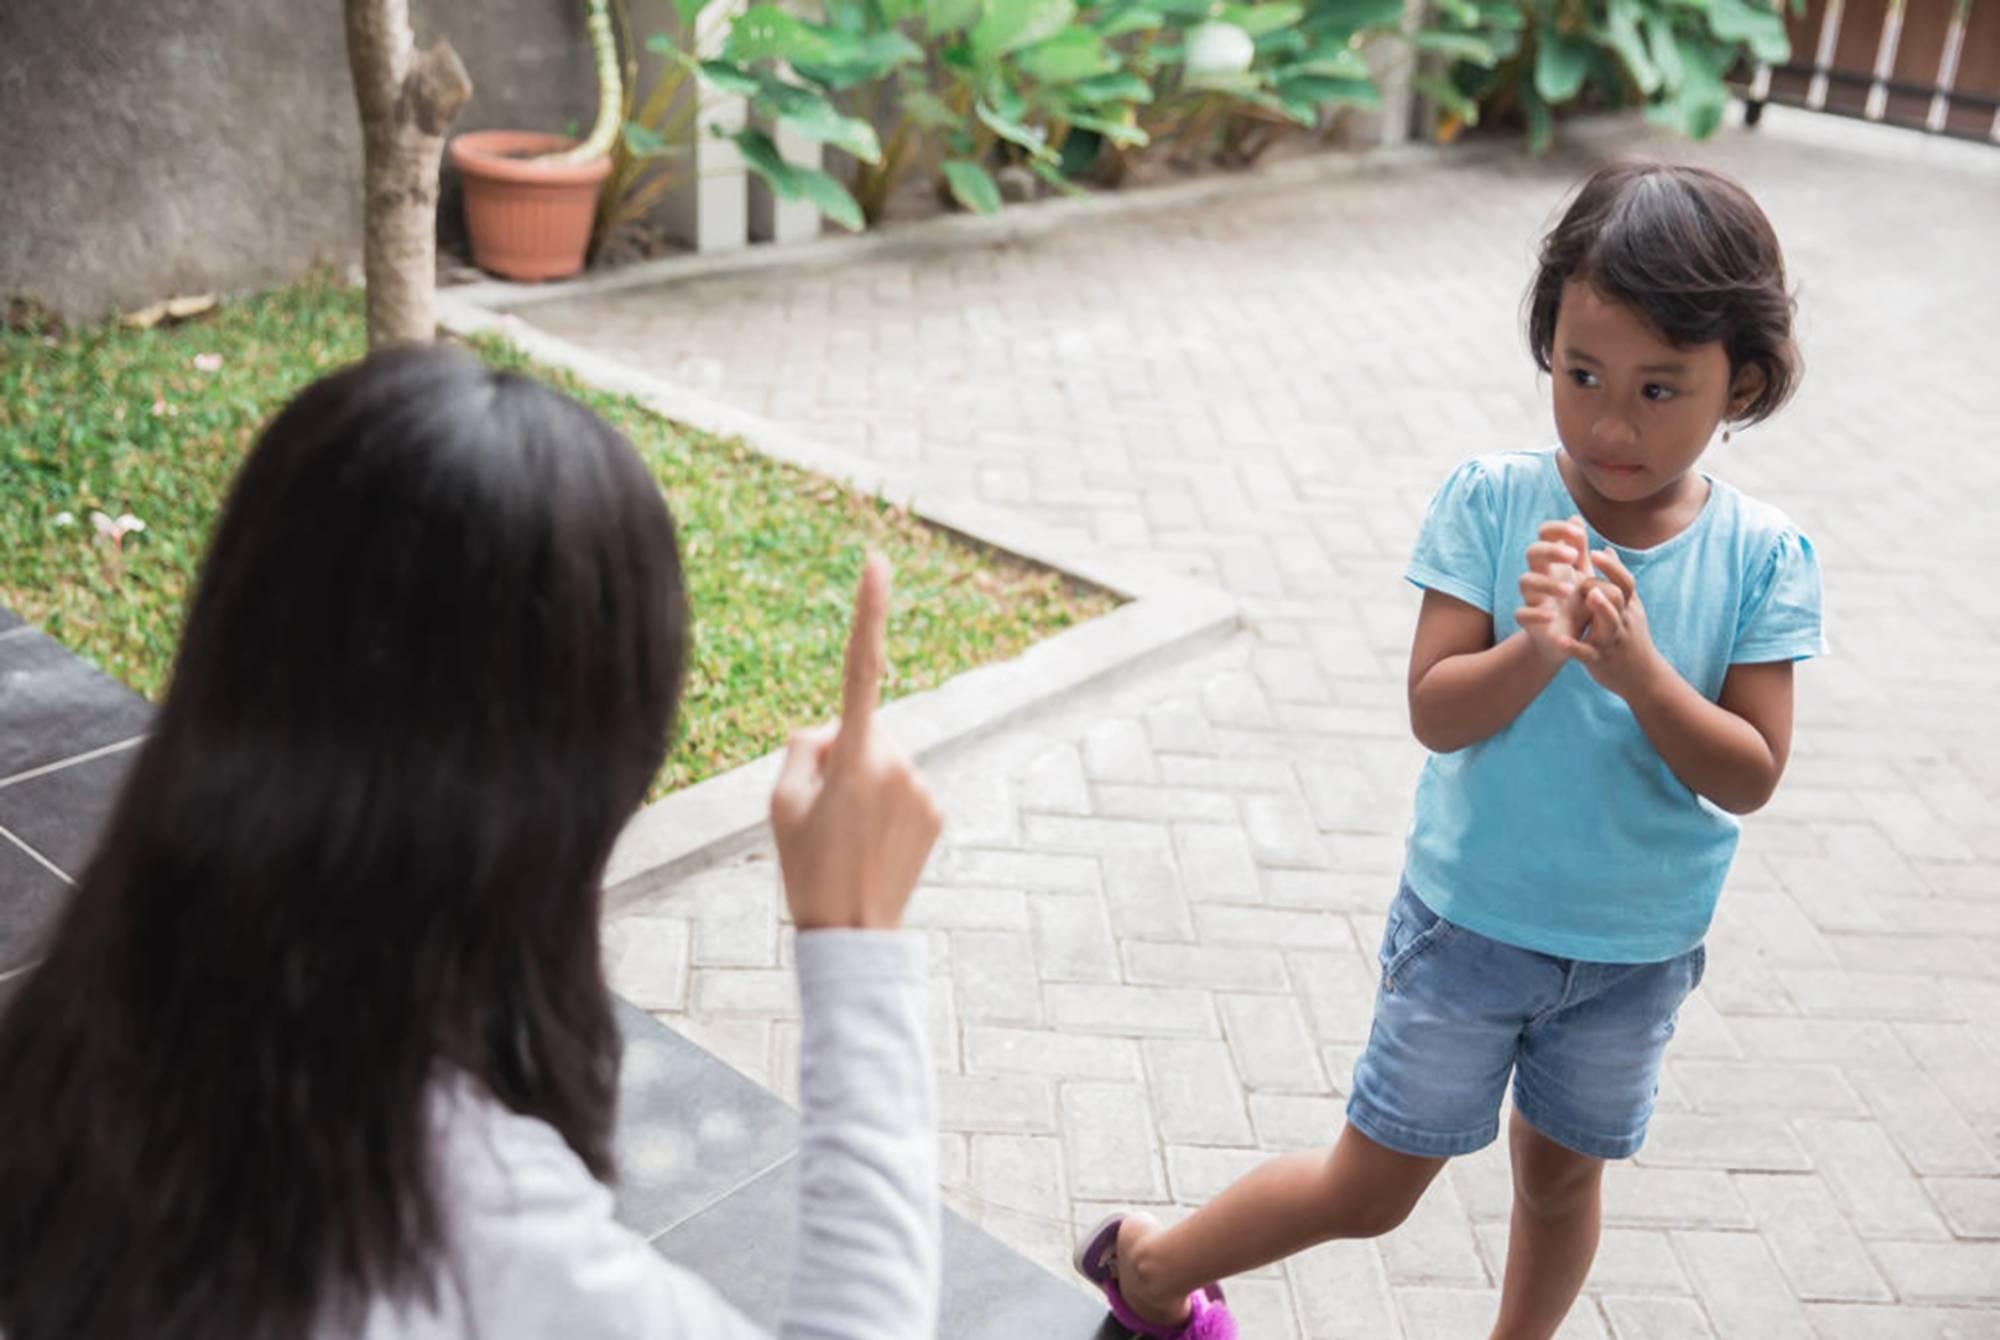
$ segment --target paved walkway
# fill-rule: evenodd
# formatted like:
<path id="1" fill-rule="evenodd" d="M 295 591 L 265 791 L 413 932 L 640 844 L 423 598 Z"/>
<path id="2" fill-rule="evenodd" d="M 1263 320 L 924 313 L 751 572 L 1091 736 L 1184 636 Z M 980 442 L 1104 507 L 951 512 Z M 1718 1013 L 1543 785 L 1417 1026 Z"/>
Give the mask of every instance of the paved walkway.
<path id="1" fill-rule="evenodd" d="M 1225 585 L 1244 601 L 1250 629 L 1218 652 L 996 741 L 943 773 L 953 828 L 912 916 L 935 934 L 944 1160 L 954 1202 L 1030 1254 L 1060 1268 L 1074 1227 L 1114 1204 L 1195 1205 L 1268 1151 L 1327 1144 L 1369 1019 L 1375 954 L 1420 755 L 1405 726 L 1402 678 L 1415 599 L 1396 579 L 1430 490 L 1467 453 L 1548 440 L 1548 415 L 1515 324 L 1533 238 L 1586 159 L 1505 157 L 1248 195 L 1225 206 L 1086 223 L 1020 244 L 603 297 L 530 313 L 534 322 L 979 497 Z M 2000 583 L 2000 155 L 1773 112 L 1762 130 L 1695 147 L 1645 138 L 1645 149 L 1717 164 L 1745 178 L 1772 213 L 1798 276 L 1809 374 L 1793 408 L 1719 453 L 1720 469 L 1801 519 L 1826 557 L 1838 656 L 1803 672 L 1799 750 L 1778 801 L 1752 823 L 1714 934 L 1709 982 L 1686 1009 L 1648 1149 L 1611 1173 L 1605 1247 L 1566 1336 L 1855 1340 L 2000 1336 Z M 1327 1247 L 1232 1286 L 1249 1337 L 1483 1337 L 1505 1248 L 1509 1180 L 1498 1150 L 1457 1163 L 1404 1230 L 1381 1242 Z M 785 1089 L 798 1042 L 769 856 L 707 875 L 661 910 L 613 927 L 617 985 L 752 1075 Z"/>

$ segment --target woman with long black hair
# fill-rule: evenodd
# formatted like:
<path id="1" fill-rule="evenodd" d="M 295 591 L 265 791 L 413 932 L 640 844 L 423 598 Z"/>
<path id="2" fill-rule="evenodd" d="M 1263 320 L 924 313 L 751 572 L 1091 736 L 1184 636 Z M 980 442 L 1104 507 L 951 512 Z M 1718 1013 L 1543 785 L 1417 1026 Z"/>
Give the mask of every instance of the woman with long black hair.
<path id="1" fill-rule="evenodd" d="M 203 564 L 169 691 L 43 962 L 0 1019 L 0 1332 L 12 1340 L 740 1336 L 753 1329 L 701 1281 L 672 1267 L 611 1219 L 612 1133 L 620 1045 L 599 955 L 600 882 L 613 842 L 662 760 L 685 666 L 687 617 L 672 523 L 657 488 L 626 441 L 584 407 L 540 385 L 447 350 L 386 351 L 310 386 L 270 423 L 241 471 Z M 804 1018 L 800 1234 L 783 1335 L 917 1337 L 936 1328 L 939 1228 L 922 941 L 892 932 L 940 826 L 930 795 L 872 718 L 882 670 L 887 573 L 871 561 L 857 598 L 842 722 L 794 738 L 771 810 L 793 920 Z"/>

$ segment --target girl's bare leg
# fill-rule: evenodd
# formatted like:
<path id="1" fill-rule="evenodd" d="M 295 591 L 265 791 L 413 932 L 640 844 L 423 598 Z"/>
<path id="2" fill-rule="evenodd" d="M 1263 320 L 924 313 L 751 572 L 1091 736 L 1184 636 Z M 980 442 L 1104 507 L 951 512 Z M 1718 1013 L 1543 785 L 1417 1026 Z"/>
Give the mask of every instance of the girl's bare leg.
<path id="1" fill-rule="evenodd" d="M 1514 1201 L 1501 1304 L 1491 1340 L 1545 1340 L 1554 1335 L 1581 1290 L 1598 1246 L 1601 1217 L 1601 1189 L 1604 1161 L 1574 1152 L 1547 1138 L 1517 1114 L 1512 1119 L 1510 1138 L 1514 1178 Z"/>
<path id="2" fill-rule="evenodd" d="M 1406 1155 L 1388 1149 L 1349 1127 L 1332 1150 L 1295 1153 L 1274 1158 L 1252 1170 L 1195 1213 L 1167 1229 L 1142 1214 L 1127 1216 L 1120 1230 L 1117 1251 L 1120 1294 L 1140 1317 L 1155 1325 L 1175 1325 L 1188 1315 L 1187 1295 L 1205 1284 L 1275 1262 L 1317 1244 L 1334 1239 L 1376 1237 L 1400 1225 L 1447 1160 Z"/>

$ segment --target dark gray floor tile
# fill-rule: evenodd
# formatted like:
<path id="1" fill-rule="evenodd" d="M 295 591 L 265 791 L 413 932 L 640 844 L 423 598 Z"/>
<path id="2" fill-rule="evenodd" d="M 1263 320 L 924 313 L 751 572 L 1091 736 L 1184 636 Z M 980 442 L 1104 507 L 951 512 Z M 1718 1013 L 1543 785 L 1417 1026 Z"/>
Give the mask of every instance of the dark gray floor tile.
<path id="1" fill-rule="evenodd" d="M 125 776 L 138 754 L 136 746 L 63 767 L 0 788 L 0 826 L 10 830 L 75 879 L 87 862 Z"/>
<path id="2" fill-rule="evenodd" d="M 777 1163 L 797 1146 L 798 1116 L 788 1105 L 644 1012 L 619 1001 L 619 1024 L 625 1035 L 617 1147 L 619 1170 L 618 1213 L 621 1220 L 648 1237 L 683 1219 Z"/>
<path id="3" fill-rule="evenodd" d="M 789 1159 L 653 1241 L 653 1245 L 667 1258 L 707 1279 L 733 1306 L 767 1329 L 775 1329 L 785 1296 L 795 1235 L 797 1183 L 795 1159 Z"/>
<path id="4" fill-rule="evenodd" d="M 1046 1270 L 959 1215 L 948 1211 L 945 1216 L 943 1281 L 940 1335 L 973 1340 L 1004 1340 L 1024 1336 L 1047 1337 L 1051 1340 L 1124 1340 L 1127 1333 L 1108 1317 L 1102 1304 L 1065 1281 L 1056 1280 Z"/>
<path id="5" fill-rule="evenodd" d="M 942 1297 L 939 1336 L 951 1340 L 1122 1340 L 1125 1334 L 1094 1301 L 949 1210 L 944 1217 Z M 797 1190 L 796 1161 L 789 1160 L 653 1242 L 662 1255 L 701 1275 L 752 1320 L 770 1329 L 777 1324 L 789 1281 Z"/>
<path id="6" fill-rule="evenodd" d="M 0 834 L 0 974 L 25 966 L 41 957 L 45 936 L 67 895 L 69 886 L 5 836 Z"/>
<path id="7" fill-rule="evenodd" d="M 136 736 L 146 728 L 152 709 L 144 700 L 36 630 L 0 637 L 0 779 Z"/>

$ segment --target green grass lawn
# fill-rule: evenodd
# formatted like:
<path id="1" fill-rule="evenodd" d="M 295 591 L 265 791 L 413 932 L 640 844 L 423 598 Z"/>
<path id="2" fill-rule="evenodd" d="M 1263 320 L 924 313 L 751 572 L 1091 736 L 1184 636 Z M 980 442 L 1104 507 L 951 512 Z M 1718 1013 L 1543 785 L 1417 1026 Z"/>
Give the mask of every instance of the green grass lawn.
<path id="1" fill-rule="evenodd" d="M 55 339 L 0 331 L 0 601 L 152 699 L 164 692 L 190 584 L 229 480 L 265 420 L 304 384 L 364 352 L 361 296 L 322 277 L 221 308 L 200 321 L 146 332 L 107 324 Z M 635 443 L 665 492 L 679 528 L 697 642 L 677 742 L 653 795 L 720 772 L 780 745 L 791 728 L 835 714 L 848 608 L 865 551 L 885 552 L 897 572 L 889 630 L 888 697 L 921 690 L 1109 610 L 1116 600 L 1047 571 L 978 549 L 820 477 L 763 459 L 738 441 L 714 438 L 662 419 L 627 398 L 592 392 L 563 374 L 535 367 L 502 343 L 479 342 L 478 351 L 496 365 L 526 368 L 594 407 Z M 136 516 L 146 525 L 115 549 L 91 525 L 90 512 Z"/>

